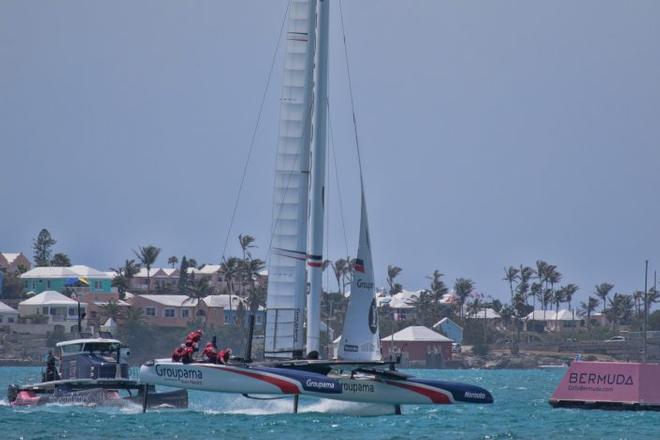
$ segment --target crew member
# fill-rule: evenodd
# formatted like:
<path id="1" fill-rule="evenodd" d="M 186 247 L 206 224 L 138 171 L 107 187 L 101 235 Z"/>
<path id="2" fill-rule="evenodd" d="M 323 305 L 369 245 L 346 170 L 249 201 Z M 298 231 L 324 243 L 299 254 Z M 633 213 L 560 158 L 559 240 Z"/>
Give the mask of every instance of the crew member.
<path id="1" fill-rule="evenodd" d="M 217 353 L 214 347 L 212 342 L 208 342 L 203 352 L 203 355 L 209 362 L 214 363 L 217 361 Z"/>
<path id="2" fill-rule="evenodd" d="M 231 350 L 230 348 L 226 348 L 222 350 L 217 354 L 217 363 L 226 364 L 227 364 L 230 358 L 231 354 Z"/>
<path id="3" fill-rule="evenodd" d="M 181 357 L 181 362 L 185 364 L 190 364 L 193 360 L 193 348 L 190 346 L 185 346 L 183 355 Z"/>
<path id="4" fill-rule="evenodd" d="M 192 346 L 194 351 L 197 352 L 199 347 L 199 342 L 203 334 L 202 330 L 198 329 L 189 333 L 186 339 L 186 343 L 188 340 L 192 341 Z"/>
<path id="5" fill-rule="evenodd" d="M 186 348 L 185 344 L 181 344 L 180 346 L 176 348 L 172 354 L 172 361 L 176 362 L 180 362 L 185 353 L 185 348 Z"/>

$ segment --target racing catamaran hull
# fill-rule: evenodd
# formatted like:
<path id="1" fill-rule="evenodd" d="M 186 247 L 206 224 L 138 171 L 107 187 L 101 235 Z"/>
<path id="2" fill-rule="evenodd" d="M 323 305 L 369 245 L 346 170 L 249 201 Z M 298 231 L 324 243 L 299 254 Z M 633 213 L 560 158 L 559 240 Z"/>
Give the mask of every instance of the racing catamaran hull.
<path id="1" fill-rule="evenodd" d="M 477 386 L 459 383 L 416 378 L 404 375 L 396 376 L 385 371 L 380 374 L 367 374 L 325 375 L 307 370 L 266 366 L 258 364 L 248 365 L 222 365 L 206 363 L 181 364 L 167 359 L 160 359 L 143 365 L 140 370 L 140 379 L 143 383 L 208 391 L 249 395 L 305 395 L 352 402 L 396 404 L 449 404 L 458 402 L 475 403 L 493 403 L 493 396 L 486 390 Z"/>

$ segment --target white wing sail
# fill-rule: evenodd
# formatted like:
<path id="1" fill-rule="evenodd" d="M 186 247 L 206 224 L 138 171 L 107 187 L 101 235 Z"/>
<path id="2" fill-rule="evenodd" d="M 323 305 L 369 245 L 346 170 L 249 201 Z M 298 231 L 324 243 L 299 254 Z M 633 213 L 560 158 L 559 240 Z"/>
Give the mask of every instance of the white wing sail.
<path id="1" fill-rule="evenodd" d="M 366 207 L 364 193 L 362 193 L 361 204 L 361 219 L 359 243 L 357 257 L 354 264 L 354 270 L 350 296 L 338 353 L 338 357 L 343 360 L 368 361 L 374 361 L 381 360 L 380 340 L 378 326 L 378 313 L 376 305 L 376 297 L 374 283 L 373 266 Z"/>
<path id="2" fill-rule="evenodd" d="M 292 0 L 289 7 L 286 49 L 281 100 L 279 137 L 276 160 L 273 209 L 272 241 L 269 265 L 265 351 L 266 357 L 294 357 L 302 354 L 304 342 L 304 330 L 303 325 L 305 313 L 306 287 L 305 267 L 307 246 L 307 219 L 309 180 L 309 165 L 312 105 L 312 96 L 316 17 L 316 0 Z"/>

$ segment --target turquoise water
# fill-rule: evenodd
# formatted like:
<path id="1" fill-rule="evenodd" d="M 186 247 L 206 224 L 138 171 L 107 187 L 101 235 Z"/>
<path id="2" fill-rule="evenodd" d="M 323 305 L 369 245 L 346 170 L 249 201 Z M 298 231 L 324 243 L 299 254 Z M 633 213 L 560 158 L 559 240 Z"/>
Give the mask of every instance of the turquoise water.
<path id="1" fill-rule="evenodd" d="M 161 410 L 142 414 L 138 406 L 123 409 L 105 408 L 86 408 L 70 406 L 48 406 L 25 409 L 11 408 L 6 404 L 6 385 L 39 374 L 39 368 L 2 367 L 0 371 L 0 397 L 4 399 L 0 405 L 0 439 L 124 439 L 145 439 L 149 438 L 184 439 L 322 439 L 330 438 L 349 439 L 526 439 L 540 438 L 551 439 L 571 438 L 598 439 L 660 439 L 660 412 L 618 412 L 595 410 L 552 409 L 546 402 L 565 371 L 520 370 L 420 370 L 411 372 L 418 376 L 467 382 L 484 386 L 495 395 L 495 405 L 406 406 L 402 416 L 382 415 L 390 411 L 388 407 L 359 405 L 323 400 L 301 399 L 301 414 L 291 415 L 291 400 L 260 402 L 237 396 L 192 391 L 190 395 L 191 407 L 187 410 Z"/>

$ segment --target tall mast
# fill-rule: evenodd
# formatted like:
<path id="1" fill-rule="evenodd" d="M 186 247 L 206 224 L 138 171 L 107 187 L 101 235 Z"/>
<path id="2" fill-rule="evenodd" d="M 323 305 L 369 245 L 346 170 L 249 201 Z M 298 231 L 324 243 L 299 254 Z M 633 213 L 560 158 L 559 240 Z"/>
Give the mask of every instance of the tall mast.
<path id="1" fill-rule="evenodd" d="M 315 83 L 314 98 L 314 114 L 313 137 L 311 149 L 310 225 L 307 259 L 310 289 L 307 301 L 307 353 L 320 350 L 320 307 L 322 288 L 323 243 L 326 152 L 328 49 L 329 0 L 319 0 L 317 12 L 316 43 L 316 50 L 314 79 Z"/>
<path id="2" fill-rule="evenodd" d="M 269 267 L 266 326 L 265 333 L 265 357 L 299 357 L 303 355 L 306 284 L 307 225 L 308 219 L 313 74 L 316 25 L 316 0 L 291 0 L 288 13 L 287 37 L 280 108 L 280 127 L 277 150 L 273 199 L 273 220 Z"/>

